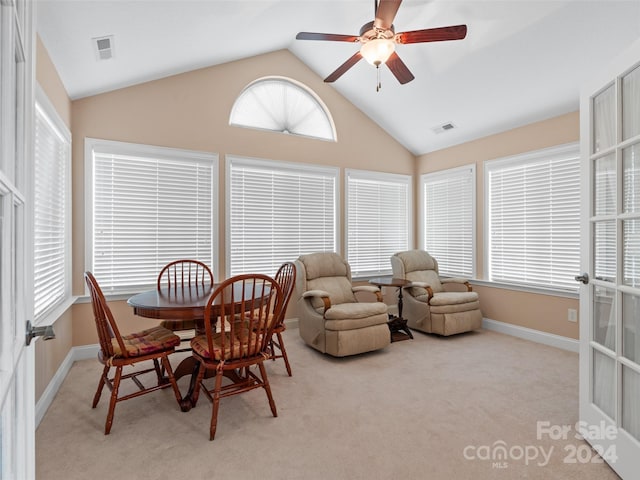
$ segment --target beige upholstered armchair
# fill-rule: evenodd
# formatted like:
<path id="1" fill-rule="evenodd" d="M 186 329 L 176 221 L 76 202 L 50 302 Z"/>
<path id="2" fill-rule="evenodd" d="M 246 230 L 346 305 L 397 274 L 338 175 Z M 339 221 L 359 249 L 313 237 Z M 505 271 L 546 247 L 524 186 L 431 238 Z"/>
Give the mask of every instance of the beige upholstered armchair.
<path id="1" fill-rule="evenodd" d="M 403 316 L 408 320 L 407 324 L 410 328 L 429 333 L 434 333 L 446 336 L 481 328 L 482 323 L 482 314 L 480 308 L 478 294 L 473 291 L 467 280 L 458 278 L 439 278 L 437 261 L 424 250 L 411 250 L 394 254 L 391 258 L 393 276 L 410 280 L 413 284 L 405 289 Z M 457 288 L 451 287 L 458 284 Z"/>
<path id="2" fill-rule="evenodd" d="M 324 353 L 339 357 L 362 353 L 386 347 L 390 342 L 390 334 L 388 326 L 388 307 L 383 301 L 379 288 L 372 286 L 352 286 L 350 265 L 341 257 L 331 251 L 300 256 L 296 262 L 297 273 L 296 282 L 296 290 L 298 295 L 299 333 L 303 340 L 312 347 Z M 375 293 L 379 301 L 375 302 L 359 302 L 355 295 L 359 290 Z"/>

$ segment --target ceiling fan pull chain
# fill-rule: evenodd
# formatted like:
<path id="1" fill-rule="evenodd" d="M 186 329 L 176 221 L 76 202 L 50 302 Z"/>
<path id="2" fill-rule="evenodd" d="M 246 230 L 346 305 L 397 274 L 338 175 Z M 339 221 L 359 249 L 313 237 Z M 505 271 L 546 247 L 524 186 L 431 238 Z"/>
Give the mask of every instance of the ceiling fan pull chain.
<path id="1" fill-rule="evenodd" d="M 377 78 L 376 91 L 377 93 L 381 89 L 380 74 L 379 64 L 377 64 L 376 67 Z"/>

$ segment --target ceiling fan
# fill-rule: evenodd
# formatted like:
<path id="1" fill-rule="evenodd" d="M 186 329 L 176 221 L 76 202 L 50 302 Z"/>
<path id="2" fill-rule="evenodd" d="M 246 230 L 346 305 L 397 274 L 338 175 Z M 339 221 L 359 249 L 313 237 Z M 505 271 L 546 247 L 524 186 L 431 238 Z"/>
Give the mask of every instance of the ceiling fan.
<path id="1" fill-rule="evenodd" d="M 406 44 L 432 42 L 464 39 L 467 32 L 467 25 L 459 25 L 395 33 L 393 22 L 402 0 L 374 0 L 375 19 L 361 27 L 359 35 L 349 35 L 303 32 L 297 33 L 296 40 L 315 40 L 353 42 L 361 43 L 361 49 L 323 80 L 327 82 L 334 82 L 364 57 L 367 61 L 378 69 L 381 64 L 385 63 L 400 83 L 404 84 L 414 80 L 414 76 L 395 51 L 395 44 Z M 378 74 L 377 90 L 381 89 Z"/>

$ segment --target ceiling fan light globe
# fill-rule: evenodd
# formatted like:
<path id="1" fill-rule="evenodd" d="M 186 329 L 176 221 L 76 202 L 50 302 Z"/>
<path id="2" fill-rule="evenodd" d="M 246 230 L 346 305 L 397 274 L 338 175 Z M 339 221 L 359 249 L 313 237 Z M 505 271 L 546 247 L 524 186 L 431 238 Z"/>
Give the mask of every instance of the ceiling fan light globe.
<path id="1" fill-rule="evenodd" d="M 362 45 L 360 52 L 367 62 L 374 66 L 378 66 L 383 63 L 385 63 L 395 50 L 395 43 L 392 39 L 378 38 L 367 41 L 367 42 Z"/>

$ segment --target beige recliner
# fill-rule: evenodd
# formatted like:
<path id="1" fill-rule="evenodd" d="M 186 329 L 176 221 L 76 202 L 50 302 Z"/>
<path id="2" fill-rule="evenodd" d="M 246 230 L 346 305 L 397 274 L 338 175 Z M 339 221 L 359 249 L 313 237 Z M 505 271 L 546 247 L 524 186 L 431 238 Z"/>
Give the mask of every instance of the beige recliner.
<path id="1" fill-rule="evenodd" d="M 403 316 L 407 319 L 407 324 L 410 328 L 428 333 L 434 333 L 446 336 L 478 329 L 482 327 L 482 315 L 479 302 L 478 294 L 474 292 L 466 279 L 454 278 L 439 278 L 437 261 L 424 250 L 411 250 L 394 254 L 391 258 L 392 269 L 394 277 L 406 279 L 412 282 L 411 286 L 405 288 Z"/>
<path id="2" fill-rule="evenodd" d="M 388 318 L 388 307 L 382 300 L 380 290 L 374 286 L 352 286 L 350 265 L 340 256 L 332 252 L 323 252 L 300 256 L 295 263 L 297 268 L 296 291 L 300 296 L 298 301 L 299 333 L 303 340 L 310 346 L 324 353 L 340 357 L 371 351 L 383 348 L 390 344 L 390 332 L 387 324 Z M 375 293 L 379 301 L 373 302 L 358 302 L 355 292 L 362 291 Z"/>

